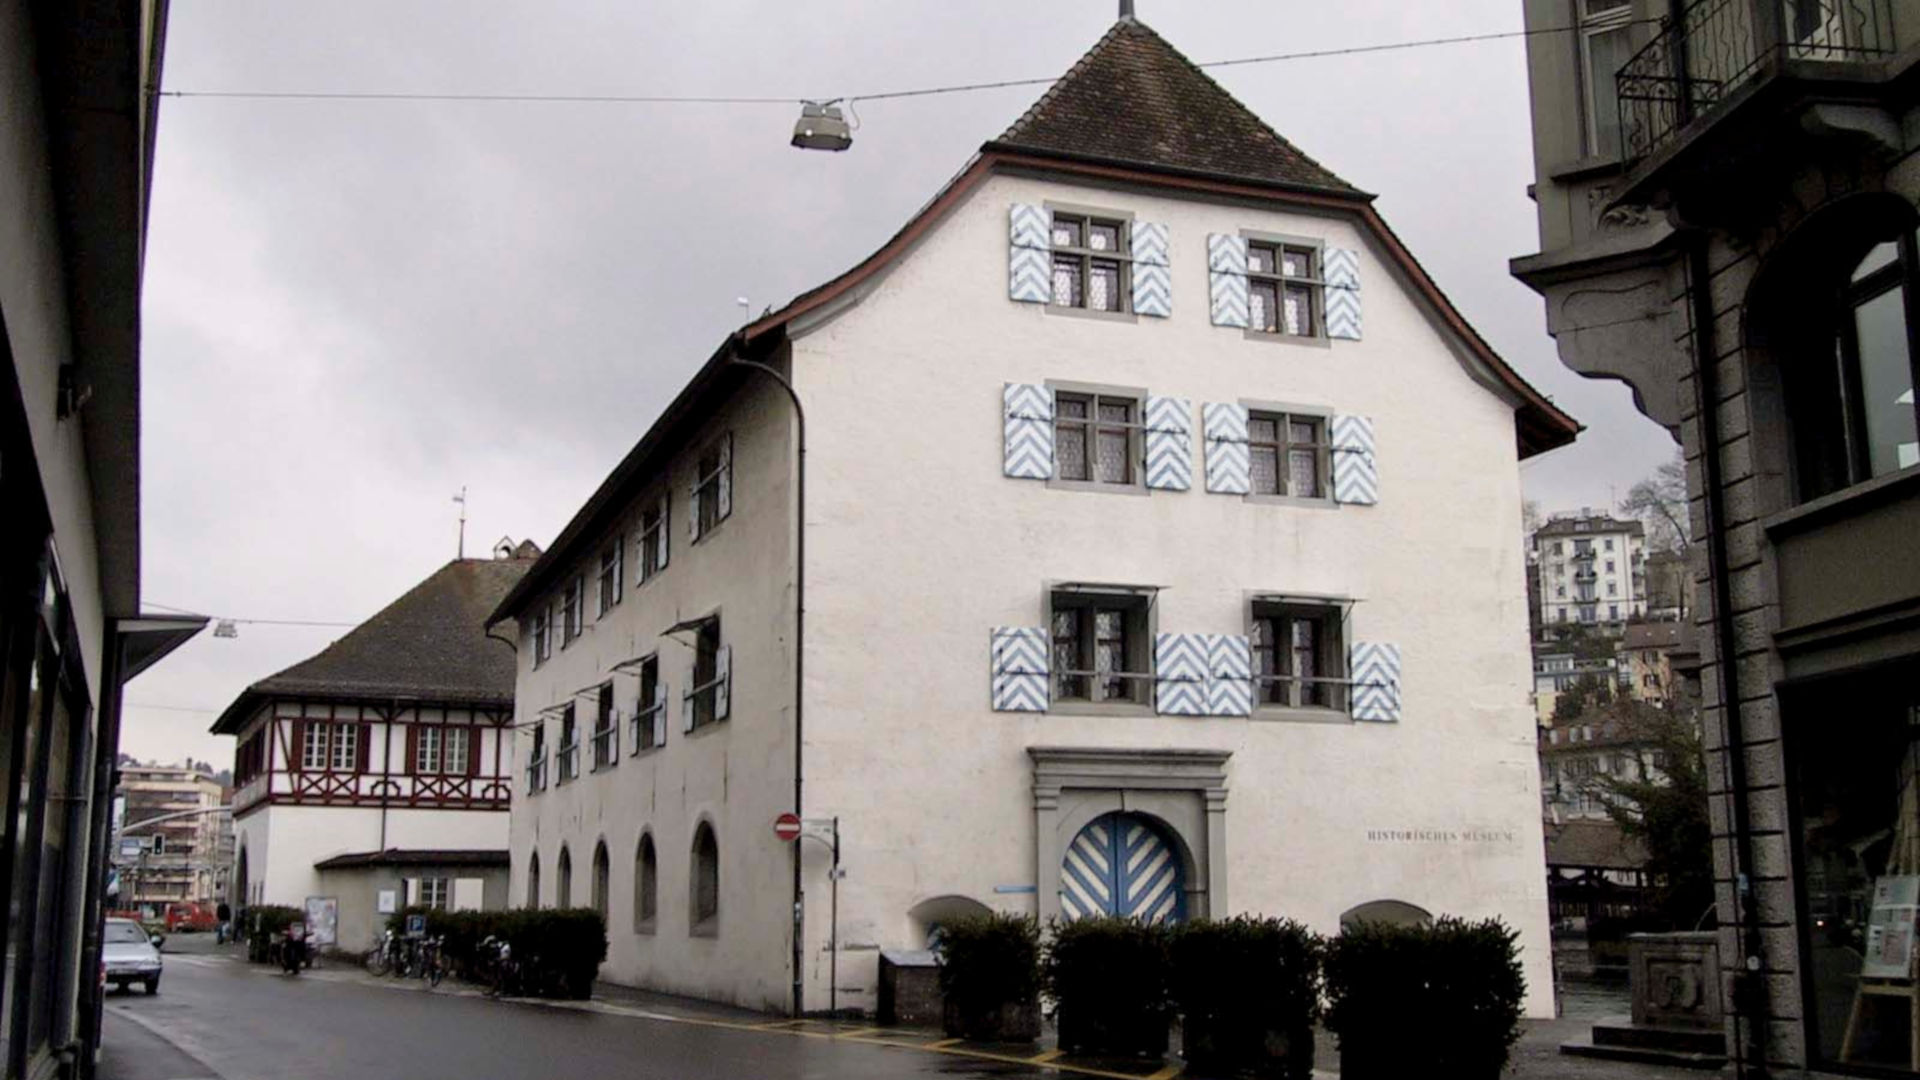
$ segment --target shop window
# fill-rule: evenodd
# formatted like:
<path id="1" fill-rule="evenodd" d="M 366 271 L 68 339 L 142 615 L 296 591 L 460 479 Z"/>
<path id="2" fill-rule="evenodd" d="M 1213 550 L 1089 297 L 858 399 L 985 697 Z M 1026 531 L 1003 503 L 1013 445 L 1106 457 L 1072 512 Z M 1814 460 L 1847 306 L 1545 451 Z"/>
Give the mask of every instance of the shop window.
<path id="1" fill-rule="evenodd" d="M 1920 974 L 1920 951 L 1913 931 L 1920 908 L 1920 699 L 1912 663 L 1885 674 L 1856 676 L 1844 682 L 1782 695 L 1795 777 L 1800 863 L 1794 869 L 1808 954 L 1799 966 L 1808 985 L 1811 1064 L 1824 1068 L 1875 1068 L 1909 1076 L 1914 1056 L 1913 1000 L 1877 990 L 1911 993 Z"/>
<path id="2" fill-rule="evenodd" d="M 1911 230 L 1876 243 L 1862 237 L 1888 236 L 1890 214 L 1912 216 L 1911 207 L 1892 207 L 1864 196 L 1855 213 L 1808 222 L 1812 236 L 1774 251 L 1748 299 L 1747 309 L 1756 312 L 1751 338 L 1778 373 L 1778 379 L 1756 378 L 1755 425 L 1765 435 L 1784 420 L 1786 448 L 1779 468 L 1792 470 L 1794 498 L 1803 502 L 1920 464 L 1920 432 L 1915 403 L 1916 325 L 1907 317 L 1920 271 L 1920 256 Z"/>

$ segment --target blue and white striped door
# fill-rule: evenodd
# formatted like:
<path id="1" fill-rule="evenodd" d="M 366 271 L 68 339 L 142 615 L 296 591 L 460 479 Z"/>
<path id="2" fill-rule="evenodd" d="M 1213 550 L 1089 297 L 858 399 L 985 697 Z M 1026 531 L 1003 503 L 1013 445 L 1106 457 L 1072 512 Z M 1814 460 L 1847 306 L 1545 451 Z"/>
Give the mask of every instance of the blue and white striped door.
<path id="1" fill-rule="evenodd" d="M 1158 828 L 1140 815 L 1116 812 L 1104 815 L 1087 825 L 1070 844 L 1062 866 L 1061 899 L 1063 915 L 1069 919 L 1103 915 L 1134 917 L 1150 922 L 1177 922 L 1184 918 L 1184 876 L 1178 853 Z"/>

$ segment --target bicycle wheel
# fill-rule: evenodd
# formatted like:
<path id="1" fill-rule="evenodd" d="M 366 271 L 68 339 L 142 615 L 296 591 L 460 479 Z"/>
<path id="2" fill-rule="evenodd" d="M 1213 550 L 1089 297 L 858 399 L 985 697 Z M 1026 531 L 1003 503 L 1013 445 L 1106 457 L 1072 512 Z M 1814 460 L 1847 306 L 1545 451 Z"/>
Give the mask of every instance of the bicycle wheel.
<path id="1" fill-rule="evenodd" d="M 365 962 L 367 970 L 375 976 L 383 976 L 389 973 L 390 964 L 385 948 L 376 947 L 368 953 Z"/>
<path id="2" fill-rule="evenodd" d="M 444 966 L 437 956 L 428 964 L 427 975 L 430 987 L 437 987 L 444 977 Z"/>

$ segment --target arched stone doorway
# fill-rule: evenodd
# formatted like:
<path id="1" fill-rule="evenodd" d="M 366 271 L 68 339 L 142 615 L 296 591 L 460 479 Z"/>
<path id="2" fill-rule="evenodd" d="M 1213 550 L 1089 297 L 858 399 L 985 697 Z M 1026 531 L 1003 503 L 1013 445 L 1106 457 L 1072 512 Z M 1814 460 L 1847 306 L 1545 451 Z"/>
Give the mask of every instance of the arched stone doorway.
<path id="1" fill-rule="evenodd" d="M 1086 824 L 1068 846 L 1060 871 L 1061 914 L 1070 919 L 1103 915 L 1137 918 L 1150 923 L 1177 922 L 1186 917 L 1184 860 L 1177 843 L 1160 823 L 1145 814 L 1111 811 Z"/>

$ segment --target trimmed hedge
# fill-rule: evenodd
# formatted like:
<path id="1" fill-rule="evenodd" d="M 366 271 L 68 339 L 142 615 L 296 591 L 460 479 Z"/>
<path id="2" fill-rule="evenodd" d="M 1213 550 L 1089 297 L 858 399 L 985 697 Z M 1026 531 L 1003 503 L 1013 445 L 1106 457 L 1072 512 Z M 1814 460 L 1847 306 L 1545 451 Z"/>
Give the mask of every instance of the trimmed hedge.
<path id="1" fill-rule="evenodd" d="M 248 959 L 255 963 L 265 963 L 271 961 L 270 948 L 275 937 L 284 932 L 290 923 L 305 920 L 304 910 L 290 906 L 261 904 L 247 907 Z"/>
<path id="2" fill-rule="evenodd" d="M 1040 945 L 1038 924 L 1030 917 L 997 913 L 959 918 L 941 924 L 939 981 L 944 1000 L 944 1027 L 950 1036 L 993 1041 L 1033 1041 L 1039 1034 Z"/>
<path id="3" fill-rule="evenodd" d="M 1330 945 L 1326 961 L 1327 1027 L 1339 1037 L 1343 1080 L 1369 1080 L 1424 1075 L 1497 1080 L 1517 1039 L 1525 987 L 1514 932 L 1497 919 L 1474 923 L 1445 916 L 1429 927 L 1363 923 L 1345 928 Z"/>
<path id="4" fill-rule="evenodd" d="M 1168 1047 L 1168 991 L 1169 969 L 1166 927 L 1129 918 L 1103 917 L 1053 922 L 1043 964 L 1043 986 L 1053 999 L 1060 1047 L 1071 1053 L 1164 1056 Z"/>
<path id="5" fill-rule="evenodd" d="M 592 986 L 608 947 L 604 918 L 591 908 L 449 912 L 444 910 L 410 907 L 389 917 L 387 925 L 396 935 L 404 934 L 407 915 L 425 914 L 427 935 L 446 938 L 442 954 L 454 976 L 474 981 L 483 975 L 477 947 L 489 935 L 507 941 L 520 968 L 523 992 L 535 997 L 583 999 L 590 998 Z"/>
<path id="6" fill-rule="evenodd" d="M 1314 1063 L 1314 1026 L 1319 1010 L 1325 940 L 1296 921 L 1243 915 L 1224 920 L 1192 920 L 1169 931 L 1170 986 L 1173 1003 L 1182 1018 L 1182 1054 L 1191 1067 L 1217 1074 L 1247 1073 L 1286 1080 L 1309 1080 Z"/>

